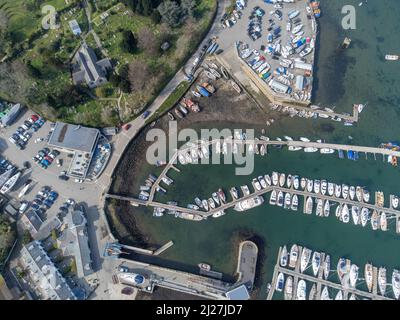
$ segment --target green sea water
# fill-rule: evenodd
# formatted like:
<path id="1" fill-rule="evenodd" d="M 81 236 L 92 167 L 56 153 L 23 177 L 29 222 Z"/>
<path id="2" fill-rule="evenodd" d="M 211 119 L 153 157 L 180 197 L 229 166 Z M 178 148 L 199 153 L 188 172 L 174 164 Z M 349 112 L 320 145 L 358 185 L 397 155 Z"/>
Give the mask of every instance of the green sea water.
<path id="1" fill-rule="evenodd" d="M 370 0 L 360 8 L 357 1 L 336 1 L 322 1 L 323 16 L 320 20 L 320 44 L 317 57 L 317 72 L 315 102 L 325 106 L 335 106 L 338 112 L 351 112 L 352 103 L 367 103 L 366 109 L 361 113 L 359 123 L 353 127 L 345 127 L 341 124 L 320 119 L 312 120 L 285 118 L 267 129 L 266 135 L 273 137 L 288 135 L 294 137 L 304 136 L 314 139 L 322 138 L 329 142 L 346 143 L 359 145 L 376 146 L 383 142 L 399 140 L 400 129 L 398 124 L 400 108 L 400 62 L 386 62 L 383 57 L 387 53 L 400 54 L 400 45 L 398 41 L 400 7 L 397 0 Z M 161 255 L 166 259 L 195 268 L 199 262 L 207 262 L 216 270 L 228 274 L 235 273 L 237 248 L 232 247 L 231 241 L 233 232 L 245 228 L 251 230 L 264 239 L 266 245 L 262 273 L 262 286 L 259 299 L 265 298 L 265 286 L 270 282 L 279 246 L 295 243 L 330 254 L 334 269 L 340 256 L 344 256 L 360 266 L 360 277 L 363 277 L 363 265 L 369 261 L 377 266 L 387 266 L 389 274 L 394 267 L 400 268 L 400 253 L 398 247 L 400 236 L 395 234 L 394 219 L 389 223 L 389 232 L 373 232 L 369 225 L 365 228 L 339 222 L 334 215 L 333 209 L 329 218 L 304 215 L 300 210 L 296 213 L 266 204 L 242 214 L 229 209 L 224 217 L 197 223 L 175 218 L 167 215 L 161 218 L 153 218 L 150 211 L 138 209 L 135 213 L 140 227 L 159 244 L 172 240 L 176 244 Z M 176 181 L 165 196 L 156 196 L 159 201 L 176 200 L 183 204 L 192 203 L 195 196 L 207 198 L 220 187 L 228 191 L 231 186 L 250 185 L 253 177 L 275 171 L 289 173 L 312 178 L 324 178 L 332 182 L 366 186 L 371 192 L 372 198 L 375 191 L 382 190 L 388 199 L 389 194 L 400 194 L 399 186 L 400 170 L 382 161 L 382 157 L 369 155 L 367 161 L 362 153 L 358 161 L 339 159 L 337 155 L 309 154 L 269 148 L 269 156 L 256 158 L 254 173 L 249 176 L 235 176 L 234 165 L 179 166 L 181 173 L 170 171 L 168 175 Z M 357 9 L 357 29 L 344 31 L 341 27 L 341 8 L 347 4 L 354 4 Z M 351 47 L 340 55 L 334 52 L 346 35 L 352 39 Z M 225 124 L 218 122 L 206 126 L 241 128 L 240 124 Z M 137 178 L 142 180 L 149 172 L 158 173 L 154 168 L 146 167 Z M 332 280 L 337 281 L 336 276 L 332 274 Z"/>

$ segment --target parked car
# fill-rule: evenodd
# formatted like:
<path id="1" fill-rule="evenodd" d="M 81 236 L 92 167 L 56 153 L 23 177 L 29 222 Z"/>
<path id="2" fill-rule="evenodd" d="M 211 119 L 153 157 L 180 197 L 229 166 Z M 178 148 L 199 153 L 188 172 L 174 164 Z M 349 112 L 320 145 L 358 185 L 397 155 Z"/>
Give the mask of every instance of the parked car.
<path id="1" fill-rule="evenodd" d="M 46 199 L 45 201 L 44 199 L 43 205 L 49 209 L 54 203 L 54 202 L 48 199 Z"/>
<path id="2" fill-rule="evenodd" d="M 142 114 L 142 118 L 145 119 L 150 115 L 150 111 L 147 110 Z"/>
<path id="3" fill-rule="evenodd" d="M 26 201 L 22 201 L 24 202 L 21 202 L 21 204 L 19 208 L 19 213 L 22 214 L 25 212 L 29 205 L 30 204 Z"/>
<path id="4" fill-rule="evenodd" d="M 129 268 L 125 266 L 120 266 L 119 269 L 120 272 L 124 272 L 125 273 L 129 272 Z"/>
<path id="5" fill-rule="evenodd" d="M 69 177 L 65 175 L 60 175 L 58 178 L 61 180 L 68 181 L 69 179 Z"/>
<path id="6" fill-rule="evenodd" d="M 33 122 L 37 122 L 35 121 L 39 120 L 39 116 L 35 114 L 33 114 L 32 116 L 31 114 L 30 120 L 32 120 Z"/>

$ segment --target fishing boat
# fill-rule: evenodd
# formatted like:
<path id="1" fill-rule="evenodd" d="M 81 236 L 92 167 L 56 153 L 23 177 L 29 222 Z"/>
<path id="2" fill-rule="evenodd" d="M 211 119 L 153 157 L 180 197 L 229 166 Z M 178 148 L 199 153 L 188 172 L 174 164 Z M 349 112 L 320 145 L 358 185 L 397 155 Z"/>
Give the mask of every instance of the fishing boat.
<path id="1" fill-rule="evenodd" d="M 320 180 L 316 179 L 314 181 L 314 193 L 319 194 L 320 192 L 320 187 L 321 185 Z"/>
<path id="2" fill-rule="evenodd" d="M 250 195 L 250 191 L 247 185 L 243 185 L 242 187 L 241 185 L 241 189 L 244 196 Z"/>
<path id="3" fill-rule="evenodd" d="M 260 191 L 262 187 L 261 186 L 261 185 L 257 179 L 255 177 L 252 181 L 252 184 L 254 188 L 256 191 Z"/>
<path id="4" fill-rule="evenodd" d="M 5 183 L 0 190 L 1 195 L 2 194 L 5 194 L 9 192 L 15 185 L 22 174 L 21 170 L 20 172 L 19 170 L 18 172 L 9 178 Z"/>
<path id="5" fill-rule="evenodd" d="M 286 177 L 284 173 L 281 173 L 279 176 L 279 183 L 280 187 L 283 187 L 285 183 L 286 180 L 285 179 Z"/>
<path id="6" fill-rule="evenodd" d="M 280 259 L 280 264 L 282 267 L 286 267 L 288 262 L 288 253 L 286 245 L 284 245 L 281 252 Z"/>
<path id="7" fill-rule="evenodd" d="M 380 227 L 382 231 L 387 231 L 387 217 L 385 212 L 382 212 L 380 216 Z"/>
<path id="8" fill-rule="evenodd" d="M 362 187 L 358 186 L 356 188 L 356 197 L 359 202 L 362 202 L 363 199 L 362 195 L 363 191 L 362 193 Z"/>
<path id="9" fill-rule="evenodd" d="M 283 290 L 284 286 L 284 275 L 281 271 L 278 275 L 276 285 L 276 291 L 281 292 Z"/>
<path id="10" fill-rule="evenodd" d="M 302 190 L 306 190 L 305 189 L 307 185 L 307 179 L 303 177 L 302 177 L 300 181 L 300 186 Z"/>
<path id="11" fill-rule="evenodd" d="M 344 184 L 342 184 L 342 197 L 345 199 L 347 199 L 349 194 L 349 186 L 348 186 Z"/>
<path id="12" fill-rule="evenodd" d="M 298 210 L 298 197 L 295 193 L 292 198 L 291 206 L 291 210 L 296 211 Z"/>
<path id="13" fill-rule="evenodd" d="M 314 251 L 313 255 L 312 256 L 312 267 L 314 276 L 317 276 L 321 265 L 321 253 Z"/>
<path id="14" fill-rule="evenodd" d="M 296 188 L 296 191 L 299 187 L 299 178 L 296 174 L 294 177 L 293 175 L 293 186 L 295 190 Z"/>
<path id="15" fill-rule="evenodd" d="M 399 299 L 400 295 L 400 272 L 396 269 L 394 269 L 392 275 L 392 286 L 394 295 L 397 300 Z"/>
<path id="16" fill-rule="evenodd" d="M 373 268 L 372 264 L 368 263 L 365 266 L 365 268 L 364 275 L 367 287 L 369 292 L 372 292 L 373 280 Z"/>
<path id="17" fill-rule="evenodd" d="M 284 289 L 284 299 L 287 300 L 292 300 L 293 296 L 293 277 L 291 276 L 287 276 L 287 277 Z"/>
<path id="18" fill-rule="evenodd" d="M 289 260 L 289 267 L 294 268 L 296 267 L 296 264 L 298 259 L 299 249 L 297 245 L 295 244 L 293 244 L 290 251 Z"/>
<path id="19" fill-rule="evenodd" d="M 327 189 L 328 193 L 329 196 L 333 196 L 334 194 L 334 190 L 335 188 L 333 183 L 329 182 L 328 183 Z"/>
<path id="20" fill-rule="evenodd" d="M 317 199 L 316 201 L 317 205 L 316 210 L 316 215 L 319 216 L 323 216 L 323 200 L 321 199 Z"/>
<path id="21" fill-rule="evenodd" d="M 309 300 L 316 300 L 317 297 L 316 286 L 317 285 L 313 284 L 310 290 L 309 295 Z"/>
<path id="22" fill-rule="evenodd" d="M 347 223 L 350 221 L 350 216 L 349 209 L 347 204 L 344 204 L 342 208 L 341 214 L 341 218 L 342 222 Z"/>
<path id="23" fill-rule="evenodd" d="M 377 211 L 375 210 L 374 210 L 371 216 L 371 225 L 373 230 L 377 230 L 380 225 L 379 220 L 379 215 Z"/>
<path id="24" fill-rule="evenodd" d="M 383 297 L 385 295 L 387 283 L 386 268 L 384 267 L 380 267 L 378 271 L 378 285 L 380 293 Z"/>
<path id="25" fill-rule="evenodd" d="M 342 290 L 339 290 L 336 295 L 335 298 L 335 300 L 343 300 L 343 294 Z"/>
<path id="26" fill-rule="evenodd" d="M 330 205 L 329 200 L 326 200 L 325 205 L 324 203 L 324 208 L 323 213 L 324 217 L 329 217 L 330 213 Z"/>
<path id="27" fill-rule="evenodd" d="M 325 258 L 323 265 L 323 272 L 325 273 L 323 273 L 325 280 L 327 280 L 329 276 L 330 270 L 330 255 L 326 255 Z"/>
<path id="28" fill-rule="evenodd" d="M 300 280 L 299 281 L 297 286 L 296 299 L 299 300 L 306 300 L 306 282 L 302 279 Z"/>
<path id="29" fill-rule="evenodd" d="M 312 214 L 313 208 L 313 201 L 312 197 L 307 197 L 306 204 L 306 208 L 305 213 L 308 214 Z"/>
<path id="30" fill-rule="evenodd" d="M 341 185 L 339 184 L 335 184 L 335 197 L 340 198 L 341 196 L 341 190 L 342 192 L 341 188 Z"/>
<path id="31" fill-rule="evenodd" d="M 216 206 L 214 200 L 211 198 L 209 198 L 208 201 L 209 206 L 211 210 L 216 208 Z"/>
<path id="32" fill-rule="evenodd" d="M 312 251 L 309 249 L 305 247 L 304 246 L 302 252 L 301 257 L 300 272 L 303 273 L 306 269 L 309 263 L 311 256 Z"/>
<path id="33" fill-rule="evenodd" d="M 340 258 L 337 265 L 337 272 L 339 280 L 342 281 L 343 276 L 348 273 L 347 262 L 346 264 L 346 259 L 342 258 Z"/>
<path id="34" fill-rule="evenodd" d="M 278 194 L 277 201 L 277 205 L 281 207 L 284 205 L 284 196 L 282 191 L 279 191 Z"/>
<path id="35" fill-rule="evenodd" d="M 392 207 L 395 209 L 397 209 L 399 204 L 399 198 L 396 196 L 392 196 Z"/>
<path id="36" fill-rule="evenodd" d="M 323 286 L 325 287 L 322 289 L 321 295 L 320 299 L 321 297 L 321 300 L 331 300 L 329 296 L 329 292 L 327 286 Z"/>
<path id="37" fill-rule="evenodd" d="M 363 198 L 364 202 L 368 203 L 370 199 L 370 194 L 368 190 L 364 188 L 363 191 Z"/>
<path id="38" fill-rule="evenodd" d="M 353 206 L 351 207 L 351 211 L 353 222 L 356 226 L 357 225 L 360 223 L 360 208 L 356 206 Z"/>
<path id="39" fill-rule="evenodd" d="M 353 264 L 352 264 L 350 268 L 350 278 L 349 276 L 350 282 L 350 286 L 354 288 L 358 279 L 358 273 L 359 269 L 357 265 Z"/>
<path id="40" fill-rule="evenodd" d="M 205 211 L 209 211 L 209 206 L 207 200 L 203 199 L 205 200 L 202 200 L 202 204 L 203 208 Z"/>
<path id="41" fill-rule="evenodd" d="M 284 209 L 289 209 L 291 205 L 291 195 L 290 193 L 286 193 L 284 199 Z"/>
<path id="42" fill-rule="evenodd" d="M 264 176 L 265 180 L 266 181 L 268 186 L 272 186 L 270 185 L 272 184 L 271 177 L 267 174 Z"/>
<path id="43" fill-rule="evenodd" d="M 216 204 L 217 205 L 219 206 L 220 204 L 220 200 L 218 195 L 217 192 L 213 192 L 212 194 L 212 198 Z"/>
<path id="44" fill-rule="evenodd" d="M 272 190 L 270 197 L 269 204 L 271 205 L 275 205 L 277 200 L 277 192 L 276 190 Z"/>
<path id="45" fill-rule="evenodd" d="M 369 209 L 364 207 L 364 208 L 361 209 L 361 214 L 360 218 L 361 220 L 361 224 L 364 228 L 365 227 L 369 219 Z"/>
<path id="46" fill-rule="evenodd" d="M 272 172 L 272 184 L 276 186 L 278 183 L 278 179 L 279 181 L 278 177 L 278 173 L 276 172 Z"/>
<path id="47" fill-rule="evenodd" d="M 351 200 L 354 200 L 355 194 L 355 188 L 354 186 L 350 186 L 349 191 L 349 195 Z"/>
<path id="48" fill-rule="evenodd" d="M 233 199 L 235 200 L 239 198 L 238 191 L 236 187 L 232 187 L 230 190 L 230 193 Z"/>
<path id="49" fill-rule="evenodd" d="M 291 188 L 292 184 L 292 175 L 290 174 L 287 175 L 286 184 L 288 188 Z"/>
<path id="50" fill-rule="evenodd" d="M 199 268 L 206 271 L 210 271 L 211 270 L 211 266 L 209 264 L 203 263 L 199 263 L 198 266 Z"/>
<path id="51" fill-rule="evenodd" d="M 313 180 L 309 179 L 307 179 L 307 192 L 311 193 L 313 190 Z"/>
<path id="52" fill-rule="evenodd" d="M 259 176 L 258 179 L 258 180 L 260 183 L 263 189 L 267 188 L 267 184 L 263 176 Z"/>
<path id="53" fill-rule="evenodd" d="M 28 191 L 29 189 L 32 185 L 32 180 L 30 179 L 28 179 L 25 183 L 23 187 L 18 195 L 18 198 L 22 198 Z M 150 190 L 150 187 L 146 187 L 149 188 Z"/>

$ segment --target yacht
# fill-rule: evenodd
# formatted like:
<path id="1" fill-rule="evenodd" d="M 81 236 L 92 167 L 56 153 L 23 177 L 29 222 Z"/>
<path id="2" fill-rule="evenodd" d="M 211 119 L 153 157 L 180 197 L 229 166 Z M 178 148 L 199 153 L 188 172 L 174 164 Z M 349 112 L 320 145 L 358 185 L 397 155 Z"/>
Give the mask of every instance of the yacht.
<path id="1" fill-rule="evenodd" d="M 221 203 L 225 203 L 226 201 L 226 197 L 225 193 L 222 188 L 219 188 L 217 193 L 219 198 L 221 201 Z"/>
<path id="2" fill-rule="evenodd" d="M 321 300 L 331 300 L 329 296 L 329 292 L 327 286 L 323 286 L 325 287 L 322 289 L 321 295 L 320 299 L 321 297 Z"/>
<path id="3" fill-rule="evenodd" d="M 216 204 L 217 205 L 219 206 L 220 204 L 220 200 L 218 195 L 217 192 L 213 192 L 212 195 L 212 197 Z"/>
<path id="4" fill-rule="evenodd" d="M 396 196 L 392 196 L 392 207 L 395 209 L 397 209 L 399 204 L 399 198 Z"/>
<path id="5" fill-rule="evenodd" d="M 364 202 L 368 203 L 370 199 L 370 194 L 368 190 L 364 188 L 363 191 L 363 198 Z"/>
<path id="6" fill-rule="evenodd" d="M 291 210 L 296 211 L 298 210 L 298 197 L 295 193 L 292 198 L 291 206 Z"/>
<path id="7" fill-rule="evenodd" d="M 306 208 L 305 213 L 308 214 L 312 214 L 313 208 L 313 201 L 312 197 L 307 197 L 306 204 Z"/>
<path id="8" fill-rule="evenodd" d="M 287 276 L 287 277 L 284 290 L 284 299 L 287 300 L 292 300 L 293 296 L 293 280 L 292 276 Z"/>
<path id="9" fill-rule="evenodd" d="M 267 188 L 267 184 L 263 176 L 259 176 L 258 179 L 258 180 L 260 183 L 263 189 Z"/>
<path id="10" fill-rule="evenodd" d="M 327 186 L 328 191 L 328 195 L 331 196 L 335 195 L 334 194 L 334 190 L 335 188 L 333 183 L 329 182 L 328 183 L 328 188 Z"/>
<path id="11" fill-rule="evenodd" d="M 352 264 L 350 268 L 350 283 L 351 287 L 355 288 L 357 280 L 358 280 L 358 271 L 359 269 L 357 265 L 353 264 Z"/>
<path id="12" fill-rule="evenodd" d="M 387 231 L 387 217 L 385 212 L 382 212 L 380 216 L 380 227 L 382 231 Z"/>
<path id="13" fill-rule="evenodd" d="M 304 137 L 300 137 L 299 140 L 303 142 L 310 142 L 310 140 L 309 139 Z"/>
<path id="14" fill-rule="evenodd" d="M 18 198 L 22 198 L 28 191 L 32 185 L 32 180 L 30 179 L 28 179 L 25 183 L 23 187 L 18 195 Z M 147 190 L 151 189 L 149 188 L 151 187 L 145 187 L 148 188 Z"/>
<path id="15" fill-rule="evenodd" d="M 314 192 L 317 194 L 321 193 L 320 192 L 320 187 L 321 183 L 320 185 L 320 180 L 316 180 L 318 179 L 314 180 Z"/>
<path id="16" fill-rule="evenodd" d="M 15 185 L 22 174 L 21 170 L 20 172 L 19 170 L 18 172 L 9 178 L 0 189 L 0 193 L 4 195 L 5 194 L 9 192 Z"/>
<path id="17" fill-rule="evenodd" d="M 280 259 L 280 264 L 282 267 L 286 267 L 288 262 L 288 253 L 286 245 L 284 245 L 281 252 Z"/>
<path id="18" fill-rule="evenodd" d="M 244 200 L 238 203 L 234 206 L 234 210 L 241 212 L 251 209 L 260 205 L 264 202 L 264 199 L 260 196 L 255 196 L 255 197 Z"/>
<path id="19" fill-rule="evenodd" d="M 286 179 L 285 179 L 286 177 L 284 173 L 281 173 L 279 176 L 279 183 L 280 187 L 283 187 L 285 183 Z"/>
<path id="20" fill-rule="evenodd" d="M 378 271 L 378 285 L 380 293 L 383 297 L 385 295 L 387 283 L 386 268 L 382 267 L 380 267 Z"/>
<path id="21" fill-rule="evenodd" d="M 349 191 L 349 187 L 347 185 L 343 184 L 342 185 L 342 197 L 345 199 L 349 198 L 348 197 Z"/>
<path id="22" fill-rule="evenodd" d="M 302 177 L 300 181 L 300 186 L 302 190 L 306 190 L 305 189 L 307 185 L 307 179 L 303 177 Z"/>
<path id="23" fill-rule="evenodd" d="M 260 191 L 262 189 L 261 185 L 257 179 L 255 177 L 252 181 L 252 184 L 254 188 L 256 191 Z"/>
<path id="24" fill-rule="evenodd" d="M 277 205 L 281 207 L 284 205 L 284 196 L 282 191 L 279 191 L 278 194 L 277 201 Z"/>
<path id="25" fill-rule="evenodd" d="M 396 269 L 394 269 L 392 275 L 392 286 L 394 295 L 397 300 L 399 299 L 400 295 L 400 272 Z"/>
<path id="26" fill-rule="evenodd" d="M 374 210 L 371 216 L 371 225 L 373 230 L 377 230 L 380 225 L 379 220 L 379 215 L 377 211 L 375 210 Z"/>
<path id="27" fill-rule="evenodd" d="M 340 204 L 336 207 L 335 214 L 338 219 L 341 219 L 341 212 L 342 208 Z"/>
<path id="28" fill-rule="evenodd" d="M 302 279 L 300 280 L 299 281 L 297 286 L 296 299 L 297 300 L 306 300 L 306 282 Z"/>
<path id="29" fill-rule="evenodd" d="M 279 185 L 278 184 L 278 179 L 279 181 L 278 174 L 277 172 L 272 172 L 272 184 L 275 186 Z"/>
<path id="30" fill-rule="evenodd" d="M 202 202 L 199 197 L 196 197 L 194 200 L 196 205 L 200 208 L 203 208 L 203 206 Z"/>
<path id="31" fill-rule="evenodd" d="M 326 255 L 325 258 L 324 265 L 323 263 L 324 276 L 325 280 L 327 280 L 329 276 L 330 270 L 330 255 Z"/>
<path id="32" fill-rule="evenodd" d="M 316 300 L 317 297 L 316 286 L 317 285 L 313 284 L 310 290 L 309 295 L 309 300 Z"/>
<path id="33" fill-rule="evenodd" d="M 327 190 L 327 182 L 326 180 L 322 180 L 321 183 L 321 194 L 324 195 L 326 194 Z"/>
<path id="34" fill-rule="evenodd" d="M 368 263 L 365 266 L 365 268 L 364 275 L 367 287 L 369 292 L 372 292 L 373 280 L 373 268 L 372 264 Z"/>
<path id="35" fill-rule="evenodd" d="M 268 186 L 271 186 L 272 183 L 271 178 L 267 173 L 266 175 L 264 175 L 265 180 Z"/>
<path id="36" fill-rule="evenodd" d="M 329 217 L 330 213 L 330 205 L 329 200 L 326 200 L 325 205 L 324 203 L 324 208 L 323 213 L 324 217 Z"/>
<path id="37" fill-rule="evenodd" d="M 294 177 L 293 175 L 293 186 L 295 190 L 296 188 L 296 191 L 299 187 L 299 178 L 296 174 Z"/>
<path id="38" fill-rule="evenodd" d="M 348 273 L 348 269 L 346 261 L 346 259 L 342 258 L 340 258 L 337 265 L 337 273 L 340 281 L 342 281 L 343 276 Z"/>
<path id="39" fill-rule="evenodd" d="M 202 205 L 205 211 L 209 211 L 209 206 L 207 200 L 203 199 L 205 200 L 202 200 Z"/>
<path id="40" fill-rule="evenodd" d="M 351 211 L 353 222 L 356 226 L 357 225 L 360 223 L 360 208 L 356 206 L 353 206 L 351 207 Z"/>
<path id="41" fill-rule="evenodd" d="M 305 247 L 304 246 L 302 252 L 301 256 L 301 260 L 300 271 L 302 274 L 306 269 L 309 263 L 311 256 L 312 251 L 309 249 Z"/>
<path id="42" fill-rule="evenodd" d="M 211 210 L 216 208 L 216 206 L 214 200 L 211 198 L 209 198 L 208 201 L 209 206 Z"/>
<path id="43" fill-rule="evenodd" d="M 360 214 L 361 224 L 364 228 L 365 227 L 369 219 L 369 209 L 364 207 L 364 208 L 361 209 L 361 216 Z"/>
<path id="44" fill-rule="evenodd" d="M 239 196 L 238 189 L 236 187 L 233 187 L 230 189 L 230 193 L 233 199 L 236 200 L 240 197 Z"/>
<path id="45" fill-rule="evenodd" d="M 277 280 L 276 287 L 276 291 L 282 292 L 281 291 L 283 290 L 284 286 L 284 275 L 281 271 L 278 275 Z"/>
<path id="46" fill-rule="evenodd" d="M 307 179 L 307 192 L 311 193 L 313 190 L 313 180 L 309 179 Z"/>
<path id="47" fill-rule="evenodd" d="M 291 205 L 291 201 L 292 203 L 291 198 L 292 198 L 290 193 L 286 193 L 284 199 L 284 209 L 289 209 Z"/>
<path id="48" fill-rule="evenodd" d="M 351 200 L 354 200 L 355 194 L 355 188 L 354 186 L 350 186 L 349 191 L 349 195 Z"/>
<path id="49" fill-rule="evenodd" d="M 272 190 L 270 197 L 270 199 L 269 204 L 272 205 L 276 205 L 277 197 L 277 192 L 276 190 Z"/>
<path id="50" fill-rule="evenodd" d="M 344 204 L 342 208 L 341 215 L 341 219 L 344 223 L 348 223 L 350 219 L 349 209 L 347 204 Z"/>
<path id="51" fill-rule="evenodd" d="M 318 273 L 321 265 L 321 254 L 319 252 L 315 251 L 314 252 L 312 256 L 312 264 L 313 272 L 314 276 L 318 277 Z"/>
<path id="52" fill-rule="evenodd" d="M 362 202 L 363 199 L 362 194 L 362 188 L 359 186 L 357 186 L 356 189 L 356 197 L 359 202 Z"/>
<path id="53" fill-rule="evenodd" d="M 286 181 L 286 184 L 288 188 L 291 188 L 292 184 L 292 175 L 288 174 Z"/>
<path id="54" fill-rule="evenodd" d="M 288 141 L 293 141 L 293 138 L 289 136 L 284 136 L 284 139 Z"/>
<path id="55" fill-rule="evenodd" d="M 341 185 L 339 184 L 335 184 L 335 197 L 340 198 L 341 196 L 341 190 L 342 192 L 341 188 Z"/>
<path id="56" fill-rule="evenodd" d="M 317 205 L 316 210 L 316 215 L 319 216 L 323 216 L 323 200 L 321 199 L 317 199 L 316 201 Z"/>
<path id="57" fill-rule="evenodd" d="M 250 191 L 247 185 L 243 185 L 242 187 L 241 185 L 241 189 L 244 196 L 250 195 Z"/>
<path id="58" fill-rule="evenodd" d="M 180 163 L 180 164 L 185 165 L 186 163 L 185 157 L 182 153 L 178 153 L 178 159 Z"/>
<path id="59" fill-rule="evenodd" d="M 290 251 L 289 260 L 289 267 L 294 268 L 296 267 L 296 264 L 298 259 L 299 249 L 297 245 L 295 244 L 293 244 Z"/>
<path id="60" fill-rule="evenodd" d="M 343 300 L 343 294 L 342 290 L 339 290 L 336 295 L 335 298 L 335 300 Z"/>

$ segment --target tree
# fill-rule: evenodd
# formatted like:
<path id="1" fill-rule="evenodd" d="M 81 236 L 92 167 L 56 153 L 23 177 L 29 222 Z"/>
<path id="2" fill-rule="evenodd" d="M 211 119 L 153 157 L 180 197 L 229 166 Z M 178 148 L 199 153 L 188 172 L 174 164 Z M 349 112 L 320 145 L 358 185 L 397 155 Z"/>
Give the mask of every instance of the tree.
<path id="1" fill-rule="evenodd" d="M 120 46 L 125 52 L 134 53 L 136 52 L 137 48 L 137 40 L 133 34 L 130 30 L 124 30 L 122 34 L 122 38 Z"/>
<path id="2" fill-rule="evenodd" d="M 155 24 L 159 24 L 161 21 L 161 16 L 158 10 L 153 10 L 151 15 L 151 19 Z"/>
<path id="3" fill-rule="evenodd" d="M 195 8 L 197 5 L 196 0 L 181 0 L 181 6 L 183 11 L 185 15 L 185 16 L 194 17 L 195 12 Z"/>
<path id="4" fill-rule="evenodd" d="M 153 32 L 150 28 L 146 27 L 144 27 L 139 30 L 138 35 L 138 45 L 140 49 L 144 50 L 147 54 L 151 55 L 155 55 L 158 51 L 159 46 L 156 38 Z"/>
<path id="5" fill-rule="evenodd" d="M 143 61 L 137 59 L 132 61 L 129 65 L 128 72 L 128 77 L 130 85 L 130 88 L 132 92 L 139 92 L 145 89 L 147 85 L 147 82 L 151 77 L 150 71 L 148 65 Z"/>
<path id="6" fill-rule="evenodd" d="M 162 18 L 162 21 L 166 22 L 169 26 L 174 27 L 179 27 L 184 20 L 184 13 L 181 7 L 174 1 L 166 0 L 166 1 L 161 3 L 157 8 Z"/>
<path id="7" fill-rule="evenodd" d="M 33 239 L 30 234 L 28 230 L 24 230 L 22 238 L 22 244 L 25 245 L 31 242 L 32 240 L 33 242 Z"/>

